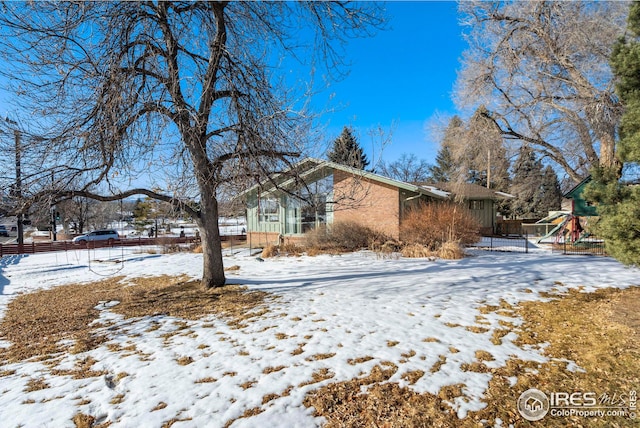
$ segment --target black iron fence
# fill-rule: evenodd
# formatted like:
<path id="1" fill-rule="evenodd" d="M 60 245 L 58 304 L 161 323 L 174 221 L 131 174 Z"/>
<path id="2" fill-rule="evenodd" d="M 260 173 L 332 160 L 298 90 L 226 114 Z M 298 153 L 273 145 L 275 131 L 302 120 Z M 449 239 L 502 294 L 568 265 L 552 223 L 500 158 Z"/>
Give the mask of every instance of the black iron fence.
<path id="1" fill-rule="evenodd" d="M 552 247 L 554 252 L 561 252 L 562 254 L 573 255 L 594 255 L 605 256 L 607 255 L 604 240 L 598 237 L 591 235 L 587 236 L 584 236 L 573 242 L 566 240 L 563 242 L 555 243 Z"/>
<path id="2" fill-rule="evenodd" d="M 190 237 L 169 237 L 147 238 L 138 237 L 136 238 L 125 238 L 113 241 L 93 241 L 77 244 L 67 240 L 63 241 L 58 241 L 36 242 L 21 244 L 0 244 L 0 257 L 7 255 L 26 254 L 32 254 L 44 252 L 59 251 L 65 251 L 83 249 L 92 249 L 114 247 L 125 247 L 155 245 L 167 245 L 190 244 L 198 243 L 200 238 Z M 240 242 L 246 241 L 246 235 L 224 235 L 220 237 L 221 241 Z"/>
<path id="3" fill-rule="evenodd" d="M 521 252 L 528 253 L 529 249 L 533 247 L 532 243 L 528 241 L 528 237 L 524 235 L 522 236 L 483 236 L 479 242 L 471 245 L 470 248 L 475 248 L 492 251 L 509 252 Z"/>

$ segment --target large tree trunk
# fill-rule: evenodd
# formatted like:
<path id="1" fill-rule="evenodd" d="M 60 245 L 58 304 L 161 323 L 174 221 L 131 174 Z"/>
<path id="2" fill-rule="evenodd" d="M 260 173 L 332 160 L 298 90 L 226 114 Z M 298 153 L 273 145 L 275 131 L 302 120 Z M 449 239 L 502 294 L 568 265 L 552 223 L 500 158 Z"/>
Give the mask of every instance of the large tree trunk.
<path id="1" fill-rule="evenodd" d="M 226 281 L 223 264 L 221 243 L 218 220 L 218 206 L 217 201 L 213 193 L 202 192 L 201 203 L 201 215 L 197 222 L 200 229 L 203 249 L 203 271 L 202 284 L 205 289 L 224 286 Z"/>
<path id="2" fill-rule="evenodd" d="M 622 163 L 618 158 L 616 154 L 615 145 L 615 137 L 608 135 L 601 137 L 600 146 L 600 159 L 599 166 L 606 168 L 611 168 L 615 170 L 619 179 L 622 175 Z"/>

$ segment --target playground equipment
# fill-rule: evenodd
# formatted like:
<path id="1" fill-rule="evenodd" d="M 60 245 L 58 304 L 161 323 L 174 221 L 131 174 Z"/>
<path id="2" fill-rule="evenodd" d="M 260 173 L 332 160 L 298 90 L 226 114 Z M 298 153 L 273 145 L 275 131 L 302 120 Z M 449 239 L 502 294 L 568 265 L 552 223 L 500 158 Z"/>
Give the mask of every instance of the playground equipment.
<path id="1" fill-rule="evenodd" d="M 537 222 L 538 223 L 552 223 L 557 224 L 553 229 L 543 236 L 539 238 L 536 242 L 539 243 L 550 238 L 555 238 L 553 243 L 557 244 L 565 242 L 569 242 L 578 243 L 589 235 L 584 229 L 581 224 L 579 217 L 569 212 L 563 212 L 559 211 Z"/>

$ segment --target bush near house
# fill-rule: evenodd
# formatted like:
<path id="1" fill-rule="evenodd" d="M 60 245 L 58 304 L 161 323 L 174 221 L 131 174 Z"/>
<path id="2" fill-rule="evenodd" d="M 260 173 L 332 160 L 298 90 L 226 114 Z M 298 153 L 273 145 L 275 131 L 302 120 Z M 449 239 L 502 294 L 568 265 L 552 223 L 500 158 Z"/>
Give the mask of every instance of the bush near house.
<path id="1" fill-rule="evenodd" d="M 436 204 L 421 204 L 407 211 L 400 226 L 400 240 L 405 244 L 420 244 L 431 250 L 439 250 L 446 242 L 456 242 L 463 246 L 480 241 L 480 225 L 462 205 L 454 203 L 438 203 Z"/>
<path id="2" fill-rule="evenodd" d="M 373 249 L 381 246 L 390 239 L 385 235 L 370 228 L 355 222 L 349 221 L 335 222 L 331 227 L 321 227 L 309 232 L 305 236 L 305 246 L 308 252 L 316 253 L 325 252 L 350 252 L 359 250 L 364 248 Z"/>

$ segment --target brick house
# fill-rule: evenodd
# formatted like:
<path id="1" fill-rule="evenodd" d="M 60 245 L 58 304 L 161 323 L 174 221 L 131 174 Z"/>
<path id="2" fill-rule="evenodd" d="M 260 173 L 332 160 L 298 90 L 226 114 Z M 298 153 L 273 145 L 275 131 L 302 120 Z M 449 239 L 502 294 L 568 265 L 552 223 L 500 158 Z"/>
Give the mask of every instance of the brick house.
<path id="1" fill-rule="evenodd" d="M 238 196 L 245 199 L 247 206 L 247 241 L 253 246 L 276 244 L 281 240 L 298 240 L 309 230 L 343 221 L 354 221 L 395 238 L 399 238 L 400 224 L 405 210 L 418 203 L 451 200 L 451 193 L 435 186 L 406 183 L 376 174 L 327 161 L 308 158 L 294 166 L 295 174 L 284 173 L 273 177 L 270 181 L 255 185 Z M 493 203 L 486 202 L 487 209 L 494 209 Z M 492 227 L 494 218 L 489 218 L 488 225 Z M 494 194 L 486 197 L 490 202 Z"/>

